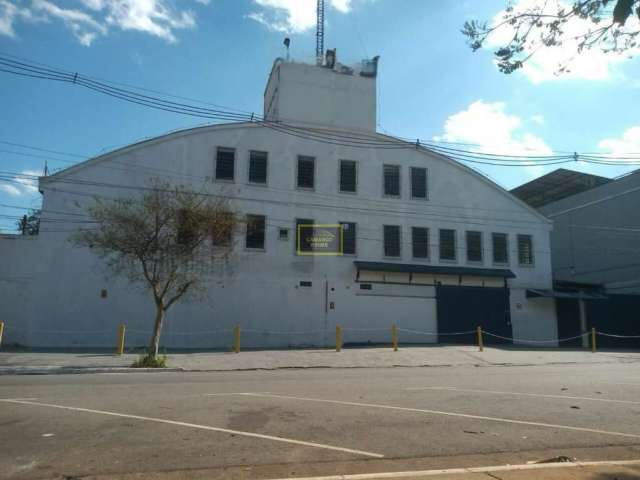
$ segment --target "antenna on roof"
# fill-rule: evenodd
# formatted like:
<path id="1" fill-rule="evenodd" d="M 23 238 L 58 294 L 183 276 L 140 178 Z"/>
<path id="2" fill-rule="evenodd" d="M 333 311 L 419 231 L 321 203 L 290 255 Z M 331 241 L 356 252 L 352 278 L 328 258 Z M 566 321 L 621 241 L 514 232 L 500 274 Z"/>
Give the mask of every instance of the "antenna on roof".
<path id="1" fill-rule="evenodd" d="M 289 50 L 290 44 L 290 38 L 286 37 L 284 40 L 283 44 L 285 45 L 286 49 L 286 60 L 289 61 L 290 59 L 290 54 Z"/>
<path id="2" fill-rule="evenodd" d="M 317 0 L 317 17 L 316 40 L 316 62 L 320 67 L 323 63 L 324 49 L 324 0 Z"/>

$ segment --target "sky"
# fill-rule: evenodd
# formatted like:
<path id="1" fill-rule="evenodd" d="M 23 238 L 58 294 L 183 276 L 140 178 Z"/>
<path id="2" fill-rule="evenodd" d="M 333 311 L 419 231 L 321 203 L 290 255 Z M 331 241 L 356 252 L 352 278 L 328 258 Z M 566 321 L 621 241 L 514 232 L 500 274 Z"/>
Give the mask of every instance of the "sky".
<path id="1" fill-rule="evenodd" d="M 435 0 L 327 0 L 325 47 L 337 48 L 338 60 L 347 64 L 380 54 L 378 84 L 378 131 L 419 140 L 472 144 L 477 151 L 524 155 L 560 152 L 640 153 L 640 57 L 589 52 L 573 61 L 570 74 L 556 76 L 557 62 L 568 53 L 560 49 L 537 52 L 524 69 L 508 75 L 498 72 L 491 53 L 501 38 L 493 38 L 485 48 L 472 53 L 460 31 L 465 20 L 492 20 L 505 8 L 506 0 L 444 2 Z M 291 37 L 291 55 L 295 60 L 313 62 L 315 47 L 315 0 L 0 0 L 0 52 L 92 77 L 139 86 L 244 111 L 262 114 L 262 94 L 274 58 L 284 55 L 283 38 Z M 45 159 L 51 172 L 82 159 L 173 130 L 203 124 L 201 120 L 133 105 L 75 86 L 0 73 L 0 141 L 76 154 L 56 155 L 0 143 L 0 171 L 42 174 Z M 33 183 L 0 182 L 0 230 L 13 230 L 15 221 L 5 217 L 25 213 L 16 207 L 38 207 L 42 198 Z M 550 171 L 557 167 L 476 167 L 501 186 L 509 189 Z M 613 177 L 634 169 L 620 166 L 598 166 L 576 162 L 562 167 Z M 516 0 L 516 4 L 528 4 L 539 0 Z"/>

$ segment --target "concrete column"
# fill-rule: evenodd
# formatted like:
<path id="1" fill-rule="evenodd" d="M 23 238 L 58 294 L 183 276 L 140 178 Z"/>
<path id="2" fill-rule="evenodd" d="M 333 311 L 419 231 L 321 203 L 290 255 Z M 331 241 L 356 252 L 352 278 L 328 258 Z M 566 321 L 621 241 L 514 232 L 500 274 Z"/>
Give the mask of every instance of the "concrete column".
<path id="1" fill-rule="evenodd" d="M 584 300 L 585 299 L 579 299 L 580 324 L 581 333 L 587 332 L 586 306 Z M 589 348 L 589 339 L 587 335 L 582 337 L 582 348 Z"/>

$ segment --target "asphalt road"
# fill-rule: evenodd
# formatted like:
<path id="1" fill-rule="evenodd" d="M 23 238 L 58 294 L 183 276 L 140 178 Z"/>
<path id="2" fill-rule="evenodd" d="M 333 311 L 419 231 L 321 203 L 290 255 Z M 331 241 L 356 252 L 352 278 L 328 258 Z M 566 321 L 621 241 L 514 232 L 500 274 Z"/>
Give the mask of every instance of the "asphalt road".
<path id="1" fill-rule="evenodd" d="M 0 381 L 0 478 L 73 478 L 86 476 L 131 474 L 130 478 L 149 478 L 152 471 L 157 478 L 269 478 L 523 463 L 565 455 L 584 461 L 640 459 L 640 368 L 637 363 L 592 365 L 554 365 L 522 367 L 464 367 L 359 369 L 299 369 L 242 372 L 3 376 Z"/>

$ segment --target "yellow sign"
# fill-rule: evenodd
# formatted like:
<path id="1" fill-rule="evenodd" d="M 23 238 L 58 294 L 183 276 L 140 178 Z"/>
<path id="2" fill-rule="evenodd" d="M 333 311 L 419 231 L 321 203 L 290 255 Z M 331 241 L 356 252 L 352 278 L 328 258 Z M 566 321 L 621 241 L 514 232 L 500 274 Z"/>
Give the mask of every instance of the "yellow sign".
<path id="1" fill-rule="evenodd" d="M 296 249 L 298 255 L 307 256 L 338 256 L 343 255 L 343 225 L 337 224 L 299 224 L 297 227 L 297 241 Z"/>

